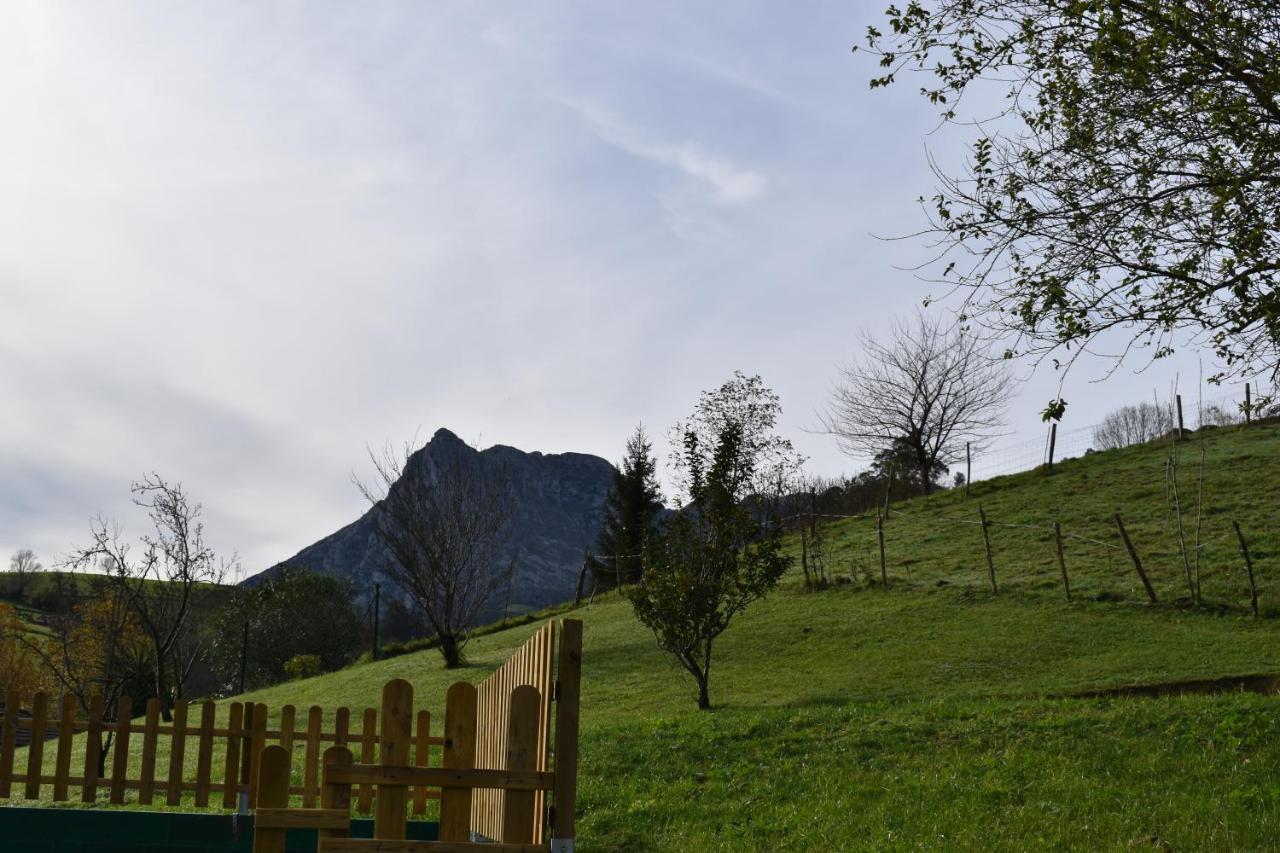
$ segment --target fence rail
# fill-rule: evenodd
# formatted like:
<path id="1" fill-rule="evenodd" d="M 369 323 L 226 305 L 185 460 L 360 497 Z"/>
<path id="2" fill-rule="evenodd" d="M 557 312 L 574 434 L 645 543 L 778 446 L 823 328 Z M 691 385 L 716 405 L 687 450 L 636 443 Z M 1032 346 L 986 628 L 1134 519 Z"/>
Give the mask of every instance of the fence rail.
<path id="1" fill-rule="evenodd" d="M 134 719 L 131 699 L 122 696 L 115 708 L 115 720 L 107 720 L 101 696 L 92 699 L 86 716 L 74 695 L 62 695 L 57 716 L 52 715 L 52 697 L 42 692 L 33 696 L 27 713 L 17 692 L 8 691 L 0 723 L 0 799 L 40 800 L 42 788 L 49 787 L 54 802 L 69 801 L 71 789 L 79 788 L 81 803 L 96 803 L 104 792 L 110 804 L 124 804 L 126 791 L 137 791 L 137 803 L 150 806 L 160 796 L 168 806 L 183 804 L 183 794 L 193 793 L 194 808 L 233 809 L 241 806 L 240 794 L 246 795 L 245 807 L 257 806 L 257 761 L 263 747 L 273 742 L 290 749 L 296 744 L 303 745 L 303 784 L 289 786 L 289 794 L 301 796 L 304 806 L 314 806 L 320 794 L 321 744 L 357 745 L 362 756 L 371 755 L 381 741 L 376 708 L 363 709 L 360 731 L 351 731 L 351 709 L 342 706 L 334 711 L 332 729 L 323 730 L 324 708 L 311 706 L 300 729 L 295 705 L 282 706 L 279 726 L 268 728 L 269 708 L 262 703 L 230 703 L 224 725 L 216 725 L 216 704 L 210 701 L 194 704 L 181 699 L 172 706 L 172 723 L 162 723 L 159 699 L 148 699 L 143 718 Z M 413 737 L 416 766 L 427 766 L 432 748 L 444 745 L 444 738 L 432 735 L 430 713 L 424 710 L 416 713 Z M 425 814 L 426 800 L 438 798 L 440 792 L 420 786 L 413 791 L 414 813 Z M 30 732 L 24 772 L 14 772 L 20 731 Z M 78 775 L 72 775 L 76 734 L 87 734 Z M 355 807 L 364 814 L 370 810 L 371 787 L 359 787 Z M 141 736 L 141 754 L 135 759 L 129 748 L 135 736 Z M 109 742 L 110 756 L 102 759 Z"/>

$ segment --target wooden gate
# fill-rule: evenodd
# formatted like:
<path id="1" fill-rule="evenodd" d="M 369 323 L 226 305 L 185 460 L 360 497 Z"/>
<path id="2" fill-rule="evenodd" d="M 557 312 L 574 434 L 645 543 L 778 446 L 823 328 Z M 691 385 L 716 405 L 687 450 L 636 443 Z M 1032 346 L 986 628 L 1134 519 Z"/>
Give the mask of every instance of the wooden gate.
<path id="1" fill-rule="evenodd" d="M 478 719 L 475 767 L 485 769 L 505 769 L 510 716 L 510 698 L 516 687 L 529 686 L 539 691 L 537 761 L 536 770 L 546 771 L 554 683 L 552 670 L 555 633 L 555 622 L 549 622 L 532 637 L 503 665 L 477 687 L 477 713 Z M 479 789 L 472 796 L 471 828 L 473 832 L 489 840 L 502 840 L 507 793 L 500 789 Z M 544 791 L 535 792 L 535 811 L 540 813 L 544 806 Z M 543 842 L 542 823 L 535 825 L 533 842 Z"/>
<path id="2" fill-rule="evenodd" d="M 441 767 L 409 765 L 414 688 L 407 681 L 392 680 L 383 689 L 377 764 L 367 754 L 357 763 L 349 748 L 335 745 L 324 752 L 320 808 L 289 808 L 292 753 L 283 744 L 263 748 L 258 769 L 254 853 L 283 853 L 287 828 L 318 828 L 320 853 L 405 853 L 474 850 L 501 853 L 573 853 L 582 629 L 580 620 L 561 621 L 554 683 L 522 684 L 550 671 L 550 649 L 556 629 L 545 627 L 481 688 L 487 696 L 482 707 L 478 688 L 462 681 L 451 686 L 447 692 Z M 440 807 L 440 841 L 405 841 L 409 789 L 439 789 Z M 374 788 L 374 839 L 348 838 L 353 786 Z M 490 762 L 495 739 L 503 745 L 502 767 L 487 767 L 481 761 Z M 496 839 L 496 843 L 473 843 L 473 833 Z M 498 791 L 499 797 L 481 800 L 474 795 L 486 791 Z M 548 732 L 552 697 L 554 701 L 554 735 Z M 547 770 L 547 746 L 553 743 L 551 770 Z M 545 792 L 551 792 L 552 807 L 542 808 Z M 549 826 L 551 841 L 542 842 Z"/>

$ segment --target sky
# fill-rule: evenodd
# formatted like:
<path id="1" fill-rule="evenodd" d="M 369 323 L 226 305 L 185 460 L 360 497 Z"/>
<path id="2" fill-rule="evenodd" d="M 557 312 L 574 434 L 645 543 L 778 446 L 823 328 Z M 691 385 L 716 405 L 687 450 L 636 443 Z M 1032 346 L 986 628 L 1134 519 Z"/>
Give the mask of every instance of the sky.
<path id="1" fill-rule="evenodd" d="M 86 538 L 92 516 L 115 517 L 131 535 L 146 532 L 128 486 L 147 471 L 181 482 L 204 507 L 209 542 L 256 573 L 338 528 L 365 510 L 350 477 L 368 472 L 366 447 L 426 438 L 443 425 L 477 445 L 597 454 L 616 461 L 633 426 L 643 422 L 665 457 L 667 429 L 735 370 L 761 375 L 782 397 L 781 429 L 822 475 L 862 468 L 814 429 L 839 365 L 855 356 L 860 335 L 914 310 L 932 290 L 911 269 L 928 255 L 919 239 L 890 240 L 925 224 L 916 198 L 933 190 L 925 153 L 958 164 L 966 137 L 936 127 L 936 115 L 909 84 L 872 93 L 873 60 L 851 51 L 883 3 L 534 3 L 66 2 L 8 0 L 0 8 L 0 558 L 28 546 L 49 566 Z M 1139 372 L 1140 363 L 1098 382 L 1111 363 L 1077 364 L 1061 388 L 1070 403 L 1064 427 L 1091 424 L 1111 409 L 1180 381 L 1193 386 L 1199 364 L 1187 354 Z M 1025 381 L 999 446 L 1034 447 L 1044 436 L 1038 414 L 1063 381 L 1050 367 L 1021 366 Z"/>

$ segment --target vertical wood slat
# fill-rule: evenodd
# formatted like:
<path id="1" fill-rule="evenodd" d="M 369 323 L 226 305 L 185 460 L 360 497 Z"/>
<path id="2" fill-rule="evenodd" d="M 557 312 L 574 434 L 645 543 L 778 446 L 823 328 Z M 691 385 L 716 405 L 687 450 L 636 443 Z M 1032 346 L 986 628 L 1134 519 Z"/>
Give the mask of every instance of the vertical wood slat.
<path id="1" fill-rule="evenodd" d="M 272 745 L 256 752 L 257 775 L 252 782 L 262 808 L 284 808 L 288 807 L 291 758 L 291 751 L 280 745 Z M 267 828 L 259 827 L 254 830 L 253 853 L 285 853 L 286 830 L 282 828 Z"/>
<path id="2" fill-rule="evenodd" d="M 178 699 L 174 705 L 172 713 L 172 733 L 170 739 L 170 750 L 167 780 L 166 805 L 175 807 L 181 803 L 182 786 L 184 774 L 186 729 L 189 703 L 187 699 Z"/>
<path id="3" fill-rule="evenodd" d="M 204 808 L 208 805 L 212 777 L 213 731 L 215 725 L 216 705 L 211 701 L 204 701 L 201 706 L 201 716 L 197 754 L 195 807 Z"/>
<path id="4" fill-rule="evenodd" d="M 539 711 L 541 700 L 536 687 L 522 684 L 512 692 L 509 704 L 509 724 L 505 762 L 506 769 L 516 771 L 535 770 L 537 763 L 537 745 L 539 737 Z M 506 795 L 501 842 L 507 843 L 532 843 L 535 833 L 536 799 L 534 790 L 508 790 Z"/>
<path id="5" fill-rule="evenodd" d="M 335 746 L 346 746 L 349 740 L 349 732 L 350 710 L 346 707 L 339 707 L 335 714 Z"/>
<path id="6" fill-rule="evenodd" d="M 408 765 L 410 753 L 414 695 L 412 686 L 406 680 L 396 679 L 385 684 L 382 694 L 379 763 L 383 767 L 402 767 Z M 380 786 L 377 792 L 374 829 L 374 837 L 378 839 L 404 840 L 406 835 L 406 814 L 407 788 L 399 786 Z"/>
<path id="7" fill-rule="evenodd" d="M 319 782 L 320 737 L 322 724 L 322 708 L 313 705 L 309 708 L 304 759 L 303 808 L 315 808 L 317 799 Z"/>
<path id="8" fill-rule="evenodd" d="M 349 812 L 351 805 L 351 787 L 349 783 L 335 783 L 328 781 L 327 769 L 320 795 L 321 809 L 339 809 Z M 323 764 L 326 769 L 330 766 L 349 767 L 353 764 L 353 757 L 351 752 L 346 746 L 339 745 L 328 748 L 323 754 Z M 348 829 L 321 829 L 318 838 L 346 838 L 350 834 Z"/>
<path id="9" fill-rule="evenodd" d="M 34 800 L 39 799 L 40 785 L 40 777 L 43 766 L 43 751 L 45 732 L 48 721 L 48 695 L 42 691 L 35 694 L 32 701 L 31 738 L 28 748 L 25 789 L 24 794 L 26 799 Z"/>
<path id="10" fill-rule="evenodd" d="M 122 696 L 117 700 L 116 721 L 116 732 L 113 749 L 113 761 L 109 797 L 111 803 L 117 805 L 123 804 L 126 789 L 130 734 L 132 729 L 132 702 L 128 696 Z"/>
<path id="11" fill-rule="evenodd" d="M 146 704 L 143 738 L 142 763 L 140 773 L 139 804 L 150 805 L 153 799 L 155 770 L 156 748 L 159 722 L 160 702 L 159 697 L 151 697 Z"/>
<path id="12" fill-rule="evenodd" d="M 244 706 L 241 736 L 238 742 L 238 748 L 240 752 L 239 765 L 239 795 L 246 807 L 251 807 L 251 792 L 253 785 L 251 777 L 256 773 L 256 765 L 252 762 L 253 746 L 253 727 L 256 704 L 251 702 L 245 702 Z"/>
<path id="13" fill-rule="evenodd" d="M 558 693 L 556 707 L 554 789 L 555 817 L 551 842 L 552 853 L 572 850 L 575 836 L 575 821 L 582 642 L 582 624 L 581 620 L 565 619 L 561 624 L 557 671 Z"/>
<path id="14" fill-rule="evenodd" d="M 7 798 L 11 795 L 11 782 L 16 742 L 20 698 L 15 690 L 7 689 L 5 695 L 4 715 L 0 723 L 0 797 Z"/>
<path id="15" fill-rule="evenodd" d="M 281 707 L 281 712 L 279 728 L 280 733 L 279 738 L 279 745 L 283 746 L 285 749 L 292 750 L 295 733 L 295 719 L 296 715 L 295 706 L 289 704 Z"/>
<path id="16" fill-rule="evenodd" d="M 99 774 L 99 763 L 102 753 L 102 722 L 105 700 L 101 694 L 95 694 L 90 698 L 87 728 L 84 767 L 84 778 L 81 790 L 81 802 L 92 803 L 96 802 Z"/>
<path id="17" fill-rule="evenodd" d="M 430 753 L 430 714 L 427 710 L 418 711 L 416 723 L 415 754 L 415 765 L 419 767 L 429 767 Z M 413 790 L 413 815 L 425 815 L 426 805 L 427 785 L 416 785 Z"/>
<path id="18" fill-rule="evenodd" d="M 53 796 L 54 802 L 62 802 L 68 800 L 68 792 L 76 710 L 76 700 L 73 694 L 67 693 L 62 696 L 61 710 L 59 717 L 59 731 L 57 751 L 55 762 L 55 778 Z"/>
<path id="19" fill-rule="evenodd" d="M 260 763 L 262 752 L 266 745 L 266 737 L 268 710 L 264 703 L 252 703 L 252 722 L 251 733 L 249 741 L 249 756 L 248 760 L 249 774 L 249 809 L 256 809 L 259 792 Z"/>
<path id="20" fill-rule="evenodd" d="M 556 625 L 549 621 L 478 687 L 478 723 L 476 767 L 500 769 L 505 765 L 507 728 L 510 722 L 509 701 L 511 690 L 522 685 L 534 686 L 539 690 L 542 700 L 539 722 L 539 770 L 546 770 L 551 716 L 551 699 L 554 682 L 553 659 L 555 649 Z M 478 789 L 473 792 L 473 829 L 490 838 L 497 838 L 501 833 L 506 792 L 498 789 Z M 537 813 L 542 814 L 547 795 L 539 790 L 535 795 Z M 540 822 L 535 831 L 535 843 L 543 843 L 544 830 Z"/>
<path id="21" fill-rule="evenodd" d="M 447 692 L 444 731 L 444 748 L 442 766 L 447 769 L 474 769 L 476 759 L 476 727 L 477 693 L 475 686 L 465 682 L 459 682 L 452 685 Z M 470 839 L 471 807 L 471 789 L 443 787 L 441 795 L 439 836 L 442 841 L 466 842 Z"/>
<path id="22" fill-rule="evenodd" d="M 373 764 L 375 757 L 375 738 L 377 722 L 377 711 L 373 708 L 366 708 L 363 713 L 361 739 L 361 747 L 360 760 L 362 764 Z M 361 783 L 357 789 L 357 812 L 361 814 L 367 814 L 371 811 L 373 796 L 373 787 L 366 783 Z"/>
<path id="23" fill-rule="evenodd" d="M 222 806 L 226 809 L 234 808 L 236 804 L 239 778 L 239 762 L 241 755 L 240 743 L 243 735 L 243 703 L 232 703 L 229 710 L 224 766 Z"/>
<path id="24" fill-rule="evenodd" d="M 553 684 L 552 671 L 555 635 L 555 624 L 553 620 L 547 625 L 542 633 L 542 647 L 538 657 L 539 677 L 537 684 L 540 693 L 538 758 L 537 767 L 539 771 L 547 771 Z M 536 814 L 541 815 L 545 814 L 546 792 L 539 789 L 536 793 Z M 534 843 L 544 843 L 544 823 L 539 821 L 536 828 Z"/>

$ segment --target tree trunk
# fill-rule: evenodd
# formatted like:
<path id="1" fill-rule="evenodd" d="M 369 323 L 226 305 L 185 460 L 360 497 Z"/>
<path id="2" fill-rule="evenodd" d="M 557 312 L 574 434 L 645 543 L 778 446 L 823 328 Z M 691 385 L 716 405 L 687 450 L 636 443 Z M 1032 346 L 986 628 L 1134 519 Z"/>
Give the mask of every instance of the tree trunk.
<path id="1" fill-rule="evenodd" d="M 98 753 L 97 772 L 98 778 L 105 778 L 108 756 L 113 744 L 113 733 L 107 733 L 105 740 L 101 734 L 99 738 L 100 747 Z"/>
<path id="2" fill-rule="evenodd" d="M 712 648 L 712 640 L 708 639 L 705 644 L 703 664 L 697 676 L 699 691 L 698 704 L 699 710 L 709 710 L 711 706 L 709 699 L 709 677 Z"/>
<path id="3" fill-rule="evenodd" d="M 456 668 L 462 665 L 462 658 L 457 635 L 440 633 L 440 650 L 445 662 L 445 667 L 448 669 Z"/>
<path id="4" fill-rule="evenodd" d="M 154 686 L 155 694 L 160 703 L 161 717 L 164 722 L 172 722 L 171 704 L 168 695 L 166 679 L 166 669 L 163 656 L 160 656 L 154 670 Z"/>

